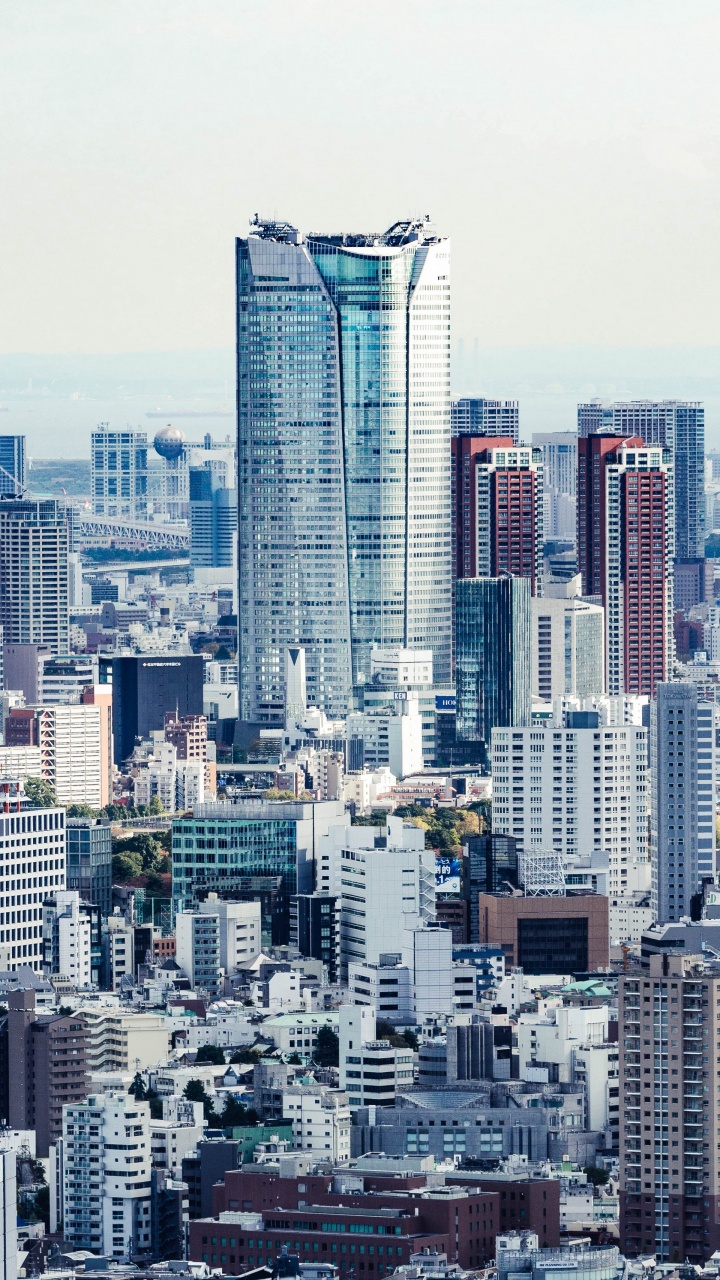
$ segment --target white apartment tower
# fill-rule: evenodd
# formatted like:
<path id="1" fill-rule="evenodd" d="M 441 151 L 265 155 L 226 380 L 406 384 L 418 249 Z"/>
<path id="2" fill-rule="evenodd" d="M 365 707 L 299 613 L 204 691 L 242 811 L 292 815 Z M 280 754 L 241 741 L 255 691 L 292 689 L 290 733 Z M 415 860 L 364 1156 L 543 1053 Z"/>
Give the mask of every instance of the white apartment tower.
<path id="1" fill-rule="evenodd" d="M 602 607 L 580 596 L 554 598 L 547 595 L 542 598 L 533 597 L 531 601 L 533 669 L 532 688 L 533 697 L 549 702 L 565 695 L 582 698 L 600 696 L 605 693 L 604 650 L 604 611 Z"/>
<path id="2" fill-rule="evenodd" d="M 89 1250 L 117 1261 L 127 1261 L 151 1253 L 151 1145 L 149 1104 L 137 1102 L 128 1093 L 92 1095 L 82 1104 L 67 1105 L 63 1109 L 63 1177 L 64 1235 L 72 1248 Z"/>
<path id="3" fill-rule="evenodd" d="M 198 904 L 197 910 L 200 915 L 216 916 L 219 924 L 219 955 L 220 965 L 226 974 L 233 974 L 250 963 L 261 952 L 261 904 L 257 902 L 234 902 L 221 900 L 217 894 L 210 892 L 206 899 Z"/>
<path id="4" fill-rule="evenodd" d="M 43 903 L 47 895 L 66 889 L 66 851 L 65 810 L 61 808 L 32 808 L 24 794 L 22 783 L 0 780 L 0 968 L 13 971 L 25 965 L 41 974 L 43 966 Z"/>

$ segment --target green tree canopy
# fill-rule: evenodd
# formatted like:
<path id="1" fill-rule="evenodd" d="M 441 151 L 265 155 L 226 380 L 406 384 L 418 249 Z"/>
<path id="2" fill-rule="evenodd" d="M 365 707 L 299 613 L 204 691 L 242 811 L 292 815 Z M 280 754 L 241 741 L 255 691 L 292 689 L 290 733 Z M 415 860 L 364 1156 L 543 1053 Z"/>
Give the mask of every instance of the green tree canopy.
<path id="1" fill-rule="evenodd" d="M 122 883 L 134 878 L 142 874 L 142 860 L 139 854 L 130 852 L 129 853 L 115 854 L 112 859 L 112 870 L 113 880 L 117 882 Z"/>
<path id="2" fill-rule="evenodd" d="M 316 1049 L 313 1056 L 316 1063 L 320 1066 L 339 1066 L 339 1038 L 336 1032 L 329 1026 L 321 1026 L 318 1032 Z"/>
<path id="3" fill-rule="evenodd" d="M 25 793 L 31 803 L 43 808 L 51 808 L 57 806 L 57 797 L 53 787 L 46 779 L 35 777 L 28 777 L 24 784 Z"/>
<path id="4" fill-rule="evenodd" d="M 209 1124 L 217 1123 L 218 1118 L 215 1113 L 212 1099 L 207 1093 L 201 1081 L 196 1079 L 191 1079 L 186 1086 L 184 1093 L 184 1097 L 192 1101 L 201 1102 L 203 1105 L 205 1120 Z"/>
<path id="5" fill-rule="evenodd" d="M 196 1063 L 210 1063 L 218 1065 L 225 1065 L 225 1057 L 222 1049 L 209 1043 L 198 1048 L 195 1059 Z"/>
<path id="6" fill-rule="evenodd" d="M 141 1073 L 137 1071 L 127 1092 L 134 1097 L 136 1101 L 142 1101 L 146 1099 L 147 1093 L 145 1085 Z"/>

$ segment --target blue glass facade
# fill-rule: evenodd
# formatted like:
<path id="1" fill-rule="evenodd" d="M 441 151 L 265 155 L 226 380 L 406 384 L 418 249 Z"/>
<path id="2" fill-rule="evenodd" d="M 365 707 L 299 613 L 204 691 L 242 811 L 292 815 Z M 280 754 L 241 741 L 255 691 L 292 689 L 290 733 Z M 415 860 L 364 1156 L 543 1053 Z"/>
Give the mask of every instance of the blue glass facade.
<path id="1" fill-rule="evenodd" d="M 25 447 L 26 441 L 24 436 L 6 435 L 0 435 L 0 496 L 8 495 L 12 497 L 21 496 L 25 489 L 26 465 Z"/>
<path id="2" fill-rule="evenodd" d="M 306 648 L 308 701 L 340 716 L 349 708 L 353 686 L 368 678 L 371 647 L 392 645 L 433 648 L 436 682 L 449 680 L 451 643 L 449 332 L 449 248 L 422 224 L 401 224 L 383 236 L 302 236 L 284 224 L 263 224 L 238 243 L 238 464 L 239 486 L 240 691 L 242 718 L 278 723 L 284 719 L 284 654 L 291 644 Z"/>
<path id="3" fill-rule="evenodd" d="M 508 577 L 459 579 L 456 584 L 456 732 L 458 740 L 479 743 L 484 763 L 488 762 L 492 727 L 530 724 L 531 715 L 531 656 L 530 579 Z"/>

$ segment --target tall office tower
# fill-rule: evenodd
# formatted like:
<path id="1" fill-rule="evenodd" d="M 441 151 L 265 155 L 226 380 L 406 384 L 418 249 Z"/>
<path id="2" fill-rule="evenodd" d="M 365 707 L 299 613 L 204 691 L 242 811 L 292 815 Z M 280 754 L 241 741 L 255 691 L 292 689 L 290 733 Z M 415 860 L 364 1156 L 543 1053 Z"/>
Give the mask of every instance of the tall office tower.
<path id="1" fill-rule="evenodd" d="M 201 716 L 203 712 L 203 658 L 198 656 L 168 654 L 101 658 L 99 665 L 100 686 L 110 685 L 112 694 L 114 759 L 118 765 L 131 755 L 138 738 L 148 738 L 152 732 L 163 728 L 166 712 L 173 710 L 177 716 Z"/>
<path id="2" fill-rule="evenodd" d="M 14 498 L 23 496 L 26 484 L 26 465 L 25 448 L 26 440 L 24 436 L 0 435 L 0 497 L 8 495 Z"/>
<path id="3" fill-rule="evenodd" d="M 93 514 L 144 521 L 148 513 L 148 473 L 147 456 L 148 442 L 146 433 L 127 430 L 123 432 L 110 431 L 107 424 L 100 424 L 91 436 L 91 482 Z"/>
<path id="4" fill-rule="evenodd" d="M 472 397 L 454 398 L 451 403 L 451 422 L 452 436 L 509 437 L 515 445 L 519 442 L 519 402 L 512 400 L 506 401 Z"/>
<path id="5" fill-rule="evenodd" d="M 72 549 L 71 512 L 58 500 L 7 500 L 0 503 L 0 618 L 5 644 L 47 643 L 55 654 L 67 652 L 69 647 L 68 557 Z"/>
<path id="6" fill-rule="evenodd" d="M 518 886 L 518 871 L 517 842 L 512 835 L 494 833 L 468 837 L 467 890 L 469 894 L 469 941 L 477 944 L 479 935 L 478 897 L 480 893 L 504 892 L 511 885 Z"/>
<path id="7" fill-rule="evenodd" d="M 150 1111 L 148 1102 L 138 1102 L 126 1093 L 90 1095 L 85 1102 L 68 1106 L 63 1110 L 63 1168 L 64 1236 L 72 1248 L 92 1250 L 116 1261 L 151 1256 L 151 1156 Z"/>
<path id="8" fill-rule="evenodd" d="M 64 889 L 66 885 L 65 856 L 65 810 L 60 808 L 35 808 L 25 797 L 22 783 L 0 780 L 0 804 L 5 816 L 0 817 L 0 835 L 4 846 L 3 859 L 0 863 L 0 968 L 13 971 L 25 965 L 38 972 L 42 972 L 42 903 L 48 894 Z M 22 925 L 17 917 L 17 908 L 25 918 Z"/>
<path id="9" fill-rule="evenodd" d="M 703 964 L 702 956 L 650 955 L 647 973 L 619 975 L 620 1103 L 620 1245 L 624 1255 L 653 1254 L 658 1262 L 703 1264 L 720 1245 L 720 1153 L 716 1142 L 720 1124 L 720 1092 L 713 1086 L 720 1070 L 720 972 L 716 963 Z"/>
<path id="10" fill-rule="evenodd" d="M 484 762 L 488 764 L 492 729 L 497 726 L 529 725 L 531 716 L 531 654 L 530 579 L 505 577 L 459 579 L 456 586 L 456 735 L 460 741 L 477 743 Z"/>
<path id="11" fill-rule="evenodd" d="M 96 905 L 104 918 L 112 913 L 112 834 L 109 820 L 90 818 L 68 818 L 66 828 L 67 854 L 67 888 L 77 890 L 83 901 Z"/>
<path id="12" fill-rule="evenodd" d="M 227 484 L 225 470 L 214 466 L 212 457 L 201 466 L 189 468 L 190 556 L 191 567 L 196 568 L 232 568 L 235 562 L 235 541 L 237 530 L 237 492 L 234 486 L 234 475 L 230 477 L 231 484 Z"/>
<path id="13" fill-rule="evenodd" d="M 450 356 L 450 246 L 422 221 L 395 224 L 385 235 L 302 235 L 287 224 L 255 222 L 247 239 L 237 241 L 239 572 L 239 666 L 241 718 L 283 725 L 285 650 L 299 644 L 306 649 L 308 701 L 334 715 L 346 713 L 354 687 L 369 677 L 372 647 L 432 648 L 437 682 L 449 681 L 452 637 L 449 366 Z"/>
<path id="14" fill-rule="evenodd" d="M 604 695 L 605 691 L 604 632 L 604 609 L 581 596 L 553 597 L 533 598 L 531 602 L 533 667 L 532 676 L 532 695 L 548 702 L 566 695 L 584 698 Z"/>
<path id="15" fill-rule="evenodd" d="M 673 559 L 674 536 L 673 473 L 670 452 L 661 446 L 646 446 L 639 437 L 624 438 L 608 435 L 591 435 L 578 441 L 578 555 L 584 595 L 598 595 L 606 610 L 606 689 L 612 696 L 623 692 L 653 695 L 657 684 L 670 675 L 673 652 Z"/>
<path id="16" fill-rule="evenodd" d="M 593 851 L 598 863 L 607 861 L 609 899 L 649 889 L 650 873 L 647 828 L 647 757 L 648 729 L 635 727 L 598 727 L 596 714 L 583 713 L 577 718 L 590 722 L 590 727 L 497 729 L 492 734 L 493 830 L 514 835 L 519 853 L 534 848 L 559 852 L 565 857 Z"/>
<path id="17" fill-rule="evenodd" d="M 698 893 L 704 880 L 713 880 L 715 868 L 715 817 L 716 728 L 719 723 L 716 703 L 704 701 L 694 684 L 676 682 L 659 684 L 651 709 L 651 821 L 652 905 L 655 917 L 660 922 L 676 921 L 691 914 L 693 896 Z"/>
<path id="18" fill-rule="evenodd" d="M 705 518 L 705 492 L 704 405 L 699 402 L 667 400 L 663 401 L 640 400 L 623 402 L 594 402 L 578 405 L 578 435 L 584 437 L 598 433 L 640 438 L 647 444 L 663 445 L 672 452 L 676 520 L 673 556 L 682 561 L 704 556 Z"/>
<path id="19" fill-rule="evenodd" d="M 570 433 L 553 432 L 548 433 L 532 433 L 532 447 L 541 451 L 543 474 L 543 530 L 545 539 L 576 539 L 577 449 L 577 435 Z"/>
<path id="20" fill-rule="evenodd" d="M 454 525 L 453 534 L 454 571 L 456 577 L 495 577 L 507 573 L 531 579 L 533 594 L 540 594 L 542 582 L 543 526 L 543 475 L 539 452 L 527 446 L 515 446 L 509 437 L 495 439 L 464 435 L 452 440 L 452 490 Z"/>

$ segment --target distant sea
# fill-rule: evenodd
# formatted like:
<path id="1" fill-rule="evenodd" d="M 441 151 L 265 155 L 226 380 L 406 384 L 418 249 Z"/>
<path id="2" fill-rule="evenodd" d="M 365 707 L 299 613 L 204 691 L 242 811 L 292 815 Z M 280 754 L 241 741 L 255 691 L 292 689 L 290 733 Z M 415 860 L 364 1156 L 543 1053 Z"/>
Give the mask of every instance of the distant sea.
<path id="1" fill-rule="evenodd" d="M 136 353 L 108 355 L 0 355 L 0 434 L 25 434 L 30 458 L 89 458 L 90 432 L 102 421 L 114 428 L 146 429 L 150 440 L 166 422 L 179 426 L 190 440 L 200 440 L 207 431 L 217 442 L 234 433 L 234 351 L 229 348 L 187 352 Z M 577 404 L 595 396 L 606 399 L 675 398 L 702 400 L 706 408 L 706 448 L 720 448 L 720 347 L 621 348 L 585 347 L 484 348 L 459 341 L 453 350 L 453 394 L 519 399 L 522 438 L 529 439 L 533 432 L 575 431 Z M 231 416 L 212 417 L 212 409 L 229 405 Z M 185 409 L 199 410 L 202 416 L 187 418 L 177 415 Z M 162 417 L 147 418 L 147 411 L 160 409 Z"/>

